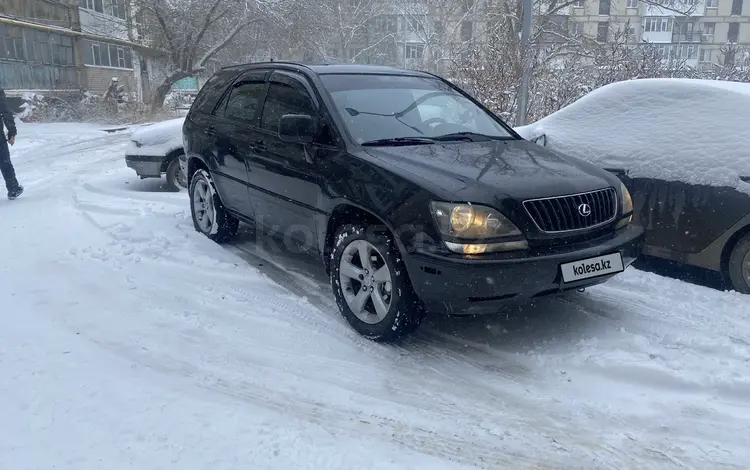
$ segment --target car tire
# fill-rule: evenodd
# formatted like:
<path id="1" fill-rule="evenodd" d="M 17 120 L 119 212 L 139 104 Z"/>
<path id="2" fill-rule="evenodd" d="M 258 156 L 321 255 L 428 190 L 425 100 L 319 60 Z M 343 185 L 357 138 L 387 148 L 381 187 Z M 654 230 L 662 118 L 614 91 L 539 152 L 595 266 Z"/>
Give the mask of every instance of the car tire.
<path id="1" fill-rule="evenodd" d="M 186 188 L 186 184 L 183 180 L 182 175 L 182 171 L 180 165 L 179 157 L 172 159 L 172 160 L 167 167 L 166 172 L 166 180 L 168 189 L 174 191 L 178 191 L 182 188 Z"/>
<path id="2" fill-rule="evenodd" d="M 413 289 L 403 262 L 391 235 L 383 232 L 375 232 L 366 226 L 358 225 L 347 225 L 340 228 L 335 235 L 331 256 L 330 280 L 337 304 L 342 314 L 353 329 L 363 336 L 376 341 L 392 341 L 414 332 L 425 318 L 425 309 Z M 370 260 L 363 262 L 359 253 L 369 253 Z"/>
<path id="3" fill-rule="evenodd" d="M 733 249 L 729 260 L 728 269 L 729 279 L 734 290 L 744 294 L 750 294 L 750 235 L 746 235 L 737 242 Z"/>
<path id="4" fill-rule="evenodd" d="M 193 176 L 190 187 L 190 204 L 192 217 L 195 229 L 209 238 L 220 243 L 230 240 L 237 234 L 240 221 L 228 213 L 221 202 L 210 174 L 203 169 L 199 169 Z"/>

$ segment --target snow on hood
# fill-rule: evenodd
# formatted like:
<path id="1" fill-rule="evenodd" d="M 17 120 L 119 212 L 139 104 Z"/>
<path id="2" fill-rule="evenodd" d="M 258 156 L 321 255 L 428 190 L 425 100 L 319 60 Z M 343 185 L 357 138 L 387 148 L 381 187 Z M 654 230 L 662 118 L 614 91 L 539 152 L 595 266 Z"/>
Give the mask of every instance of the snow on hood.
<path id="1" fill-rule="evenodd" d="M 530 140 L 545 135 L 547 147 L 588 161 L 605 168 L 629 169 L 631 176 L 646 177 L 697 184 L 733 187 L 750 194 L 750 185 L 740 180 L 740 176 L 750 176 L 750 84 L 719 81 L 680 79 L 640 79 L 615 83 L 595 90 L 574 103 L 533 124 L 515 129 L 519 134 Z"/>
<path id="2" fill-rule="evenodd" d="M 182 129 L 185 119 L 184 117 L 170 120 L 148 125 L 141 128 L 132 134 L 131 140 L 136 141 L 144 146 L 161 146 L 171 144 L 177 148 L 182 147 Z"/>

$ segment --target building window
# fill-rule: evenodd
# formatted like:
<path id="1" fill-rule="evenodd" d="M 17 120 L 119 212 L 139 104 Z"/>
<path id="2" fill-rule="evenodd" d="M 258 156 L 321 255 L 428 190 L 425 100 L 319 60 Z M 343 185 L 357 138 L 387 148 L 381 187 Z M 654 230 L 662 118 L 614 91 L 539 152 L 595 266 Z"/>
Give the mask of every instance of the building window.
<path id="1" fill-rule="evenodd" d="M 731 11 L 730 15 L 742 15 L 743 4 L 743 0 L 733 0 L 732 5 Z"/>
<path id="2" fill-rule="evenodd" d="M 706 22 L 701 25 L 702 27 L 702 34 L 706 36 L 713 36 L 715 32 L 715 22 Z"/>
<path id="3" fill-rule="evenodd" d="M 124 0 L 111 0 L 111 16 L 118 17 L 116 18 L 126 19 L 126 8 Z"/>
<path id="4" fill-rule="evenodd" d="M 701 47 L 699 54 L 699 61 L 702 62 L 710 62 L 711 60 L 711 53 L 710 49 L 702 48 Z"/>
<path id="5" fill-rule="evenodd" d="M 0 58 L 22 61 L 26 60 L 26 52 L 24 47 L 23 32 L 19 27 L 2 24 L 0 24 L 0 33 L 2 37 L 0 37 L 0 48 L 3 48 L 0 52 Z"/>
<path id="6" fill-rule="evenodd" d="M 468 41 L 472 39 L 473 35 L 473 23 L 470 21 L 463 21 L 461 25 L 461 41 Z"/>
<path id="7" fill-rule="evenodd" d="M 729 23 L 729 25 L 727 37 L 727 41 L 730 42 L 736 42 L 738 41 L 739 33 L 739 29 L 740 23 Z"/>
<path id="8" fill-rule="evenodd" d="M 599 22 L 597 26 L 597 41 L 602 42 L 606 42 L 608 39 L 608 22 Z"/>
<path id="9" fill-rule="evenodd" d="M 671 32 L 672 30 L 673 21 L 671 18 L 655 17 L 648 17 L 644 19 L 644 32 Z"/>
<path id="10" fill-rule="evenodd" d="M 599 0 L 599 15 L 610 15 L 611 5 L 611 0 Z"/>
<path id="11" fill-rule="evenodd" d="M 637 8 L 638 6 L 638 1 L 640 0 L 627 0 L 627 8 Z"/>
<path id="12" fill-rule="evenodd" d="M 100 13 L 104 13 L 103 0 L 81 0 L 80 6 L 85 9 L 93 11 Z"/>
<path id="13" fill-rule="evenodd" d="M 406 57 L 409 59 L 419 59 L 423 58 L 424 49 L 424 45 L 418 44 L 415 45 L 411 44 L 406 46 Z"/>
<path id="14" fill-rule="evenodd" d="M 575 8 L 583 8 L 585 7 L 584 0 L 575 0 L 572 6 Z"/>
<path id="15" fill-rule="evenodd" d="M 84 64 L 92 66 L 109 67 L 125 69 L 132 69 L 132 52 L 130 48 L 102 42 L 88 41 L 84 41 Z"/>
<path id="16" fill-rule="evenodd" d="M 697 55 L 697 45 L 693 44 L 683 44 L 680 48 L 679 55 L 680 59 L 689 60 L 696 59 Z"/>
<path id="17" fill-rule="evenodd" d="M 706 0 L 706 8 L 710 8 L 714 9 L 718 8 L 718 0 Z"/>
<path id="18" fill-rule="evenodd" d="M 585 26 L 583 22 L 572 21 L 570 24 L 571 28 L 571 36 L 575 37 L 584 35 L 583 34 L 584 30 L 583 26 Z"/>
<path id="19" fill-rule="evenodd" d="M 730 50 L 725 53 L 724 58 L 724 65 L 727 66 L 734 66 L 735 64 L 735 52 L 734 50 Z"/>

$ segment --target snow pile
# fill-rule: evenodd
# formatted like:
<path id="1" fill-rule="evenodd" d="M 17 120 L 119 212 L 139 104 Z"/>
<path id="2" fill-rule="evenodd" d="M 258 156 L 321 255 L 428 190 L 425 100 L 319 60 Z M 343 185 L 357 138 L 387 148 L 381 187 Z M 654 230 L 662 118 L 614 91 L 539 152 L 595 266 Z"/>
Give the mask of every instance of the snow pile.
<path id="1" fill-rule="evenodd" d="M 23 103 L 20 107 L 22 111 L 16 115 L 16 118 L 22 121 L 26 121 L 32 118 L 34 112 L 40 104 L 44 106 L 44 96 L 31 92 L 24 92 L 22 96 Z"/>
<path id="2" fill-rule="evenodd" d="M 632 176 L 645 177 L 696 184 L 731 187 L 750 193 L 750 184 L 745 183 L 738 177 L 750 175 L 750 84 L 719 81 L 680 79 L 643 79 L 615 83 L 596 90 L 569 106 L 533 124 L 516 129 L 524 138 L 530 139 L 546 135 L 546 147 L 586 160 L 605 168 L 628 169 Z"/>
<path id="3" fill-rule="evenodd" d="M 183 117 L 144 126 L 140 129 L 133 133 L 130 143 L 126 151 L 126 155 L 144 155 L 151 156 L 166 155 L 183 147 L 182 134 L 182 129 L 185 119 Z"/>

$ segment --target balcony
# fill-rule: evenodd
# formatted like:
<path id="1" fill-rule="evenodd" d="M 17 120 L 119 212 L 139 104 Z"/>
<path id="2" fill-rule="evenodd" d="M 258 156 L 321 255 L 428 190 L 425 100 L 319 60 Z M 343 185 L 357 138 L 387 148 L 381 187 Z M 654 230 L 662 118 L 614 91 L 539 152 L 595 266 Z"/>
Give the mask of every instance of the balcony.
<path id="1" fill-rule="evenodd" d="M 674 32 L 672 36 L 672 43 L 697 43 L 708 42 L 709 37 L 701 31 L 695 31 L 693 32 Z"/>

